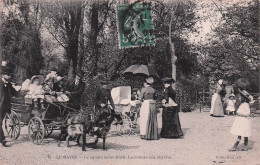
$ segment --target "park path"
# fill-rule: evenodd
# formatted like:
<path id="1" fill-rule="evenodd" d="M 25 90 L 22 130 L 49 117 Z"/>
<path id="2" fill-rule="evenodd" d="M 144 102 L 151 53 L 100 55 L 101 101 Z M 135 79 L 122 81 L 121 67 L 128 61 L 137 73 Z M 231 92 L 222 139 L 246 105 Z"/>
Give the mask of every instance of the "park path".
<path id="1" fill-rule="evenodd" d="M 227 116 L 220 118 L 210 117 L 208 112 L 199 112 L 198 110 L 188 113 L 179 113 L 184 136 L 182 139 L 163 139 L 152 141 L 141 140 L 138 135 L 108 136 L 107 143 L 108 151 L 103 151 L 101 140 L 98 144 L 97 149 L 88 148 L 86 152 L 82 152 L 80 147 L 76 146 L 69 148 L 63 146 L 57 148 L 57 140 L 58 132 L 55 131 L 51 137 L 45 140 L 43 145 L 35 145 L 29 142 L 27 135 L 27 127 L 23 127 L 21 135 L 16 142 L 11 142 L 12 146 L 8 148 L 0 147 L 0 165 L 5 164 L 16 165 L 34 165 L 38 164 L 45 165 L 73 164 L 78 165 L 100 164 L 104 165 L 125 164 L 137 165 L 141 164 L 154 165 L 152 164 L 173 165 L 177 164 L 184 165 L 206 165 L 211 164 L 260 165 L 260 116 L 253 118 L 249 118 L 252 122 L 252 137 L 249 138 L 249 151 L 245 152 L 241 151 L 233 152 L 228 152 L 228 149 L 232 146 L 236 139 L 236 137 L 229 133 L 232 124 L 235 118 L 234 116 Z M 160 116 L 157 117 L 160 121 Z"/>

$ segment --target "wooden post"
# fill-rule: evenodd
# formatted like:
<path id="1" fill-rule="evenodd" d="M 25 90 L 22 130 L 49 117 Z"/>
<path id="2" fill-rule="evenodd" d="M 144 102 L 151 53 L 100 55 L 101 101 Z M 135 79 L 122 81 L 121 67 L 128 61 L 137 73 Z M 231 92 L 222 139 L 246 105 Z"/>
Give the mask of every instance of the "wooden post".
<path id="1" fill-rule="evenodd" d="M 177 81 L 176 78 L 176 63 L 175 65 L 177 58 L 175 55 L 175 47 L 173 41 L 172 43 L 171 34 L 171 29 L 172 25 L 171 27 L 172 21 L 172 14 L 171 14 L 169 26 L 169 43 L 171 56 L 172 72 L 172 78 L 176 81 Z M 176 90 L 176 85 L 174 84 L 173 83 L 172 88 Z"/>

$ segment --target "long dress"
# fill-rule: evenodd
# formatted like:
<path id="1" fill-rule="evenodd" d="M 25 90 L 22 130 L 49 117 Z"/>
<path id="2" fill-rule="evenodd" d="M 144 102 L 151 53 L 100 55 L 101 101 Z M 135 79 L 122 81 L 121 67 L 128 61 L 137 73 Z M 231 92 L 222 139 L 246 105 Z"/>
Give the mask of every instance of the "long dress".
<path id="1" fill-rule="evenodd" d="M 162 117 L 162 128 L 160 136 L 163 138 L 179 138 L 184 135 L 181 129 L 181 126 L 178 113 L 178 107 L 176 106 L 171 106 L 169 107 L 165 107 L 163 108 Z M 174 90 L 173 90 L 171 86 L 170 86 L 164 90 L 164 99 L 166 100 L 166 104 L 167 103 L 171 102 L 168 100 L 172 99 L 174 102 L 176 94 Z"/>
<path id="2" fill-rule="evenodd" d="M 239 107 L 237 111 L 238 114 L 242 114 L 244 116 L 236 116 L 236 117 L 231 128 L 231 133 L 238 136 L 249 137 L 251 136 L 251 121 L 249 120 L 250 110 L 249 104 L 244 102 Z"/>
<path id="3" fill-rule="evenodd" d="M 216 92 L 213 94 L 211 103 L 211 107 L 210 114 L 216 117 L 224 117 L 224 114 L 223 105 L 222 105 L 220 93 L 222 90 L 221 88 L 217 87 Z"/>
<path id="4" fill-rule="evenodd" d="M 141 91 L 140 98 L 139 96 L 139 101 L 143 101 L 142 105 L 140 109 L 140 135 L 142 139 L 152 140 L 156 140 L 159 139 L 158 130 L 157 113 L 156 106 L 154 98 L 155 98 L 155 91 L 152 87 L 148 86 L 145 86 Z"/>

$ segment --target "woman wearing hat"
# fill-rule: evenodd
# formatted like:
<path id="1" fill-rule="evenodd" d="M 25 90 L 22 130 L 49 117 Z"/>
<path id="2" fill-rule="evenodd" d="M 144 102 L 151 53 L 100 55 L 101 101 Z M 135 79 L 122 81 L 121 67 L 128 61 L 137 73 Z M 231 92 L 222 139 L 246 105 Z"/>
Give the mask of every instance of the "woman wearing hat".
<path id="1" fill-rule="evenodd" d="M 217 86 L 215 92 L 212 97 L 211 106 L 210 115 L 216 117 L 224 117 L 224 112 L 220 94 L 223 90 L 223 80 L 219 80 L 217 84 Z"/>
<path id="2" fill-rule="evenodd" d="M 139 101 L 142 102 L 142 105 L 140 109 L 140 135 L 142 139 L 152 140 L 156 140 L 159 139 L 158 131 L 157 114 L 155 97 L 155 89 L 150 86 L 153 84 L 154 80 L 151 76 L 146 79 L 146 83 L 144 84 L 144 88 L 142 88 L 139 98 Z"/>
<path id="3" fill-rule="evenodd" d="M 164 94 L 164 98 L 162 101 L 163 106 L 162 120 L 162 124 L 161 137 L 164 138 L 179 138 L 184 135 L 183 134 L 180 123 L 178 112 L 178 107 L 176 103 L 175 102 L 176 93 L 171 86 L 171 84 L 175 82 L 174 79 L 170 78 L 163 78 L 164 87 L 165 87 L 163 94 Z"/>
<path id="4" fill-rule="evenodd" d="M 229 151 L 237 151 L 238 144 L 240 143 L 242 135 L 244 138 L 244 144 L 241 149 L 242 151 L 246 151 L 249 149 L 247 148 L 248 142 L 248 137 L 251 136 L 251 123 L 248 117 L 249 117 L 250 113 L 250 109 L 249 102 L 252 101 L 252 97 L 247 91 L 243 90 L 244 91 L 240 91 L 241 99 L 241 104 L 238 109 L 237 111 L 237 115 L 234 121 L 230 133 L 238 136 L 238 138 L 234 145 Z"/>

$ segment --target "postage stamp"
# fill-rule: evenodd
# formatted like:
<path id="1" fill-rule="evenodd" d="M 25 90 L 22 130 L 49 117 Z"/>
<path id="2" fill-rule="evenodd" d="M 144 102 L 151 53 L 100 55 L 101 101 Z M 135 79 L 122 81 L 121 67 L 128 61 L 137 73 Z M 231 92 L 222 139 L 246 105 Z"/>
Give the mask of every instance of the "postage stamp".
<path id="1" fill-rule="evenodd" d="M 142 3 L 134 3 L 130 5 L 121 5 L 117 6 L 117 23 L 118 29 L 119 47 L 122 48 L 128 48 L 142 46 L 148 46 L 153 45 L 156 43 L 154 41 L 155 37 L 153 33 L 152 15 L 151 8 L 151 3 L 144 2 Z"/>

